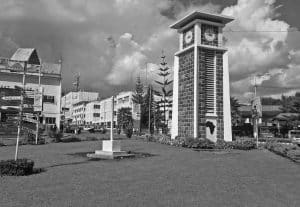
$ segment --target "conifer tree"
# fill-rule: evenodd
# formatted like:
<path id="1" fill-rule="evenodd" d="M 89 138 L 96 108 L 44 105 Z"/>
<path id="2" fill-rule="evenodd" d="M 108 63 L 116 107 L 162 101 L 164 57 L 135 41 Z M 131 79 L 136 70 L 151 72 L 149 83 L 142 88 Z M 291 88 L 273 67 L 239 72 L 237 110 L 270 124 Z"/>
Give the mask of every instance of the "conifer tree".
<path id="1" fill-rule="evenodd" d="M 167 65 L 166 61 L 165 60 L 166 57 L 162 51 L 161 61 L 160 66 L 158 70 L 158 76 L 159 76 L 161 80 L 156 80 L 154 81 L 158 84 L 158 88 L 160 89 L 154 91 L 154 93 L 155 95 L 160 97 L 160 100 L 158 101 L 158 105 L 163 107 L 162 116 L 162 121 L 164 126 L 163 128 L 163 132 L 166 133 L 167 127 L 166 114 L 167 108 L 171 107 L 172 103 L 171 99 L 172 95 L 172 89 L 171 85 L 173 82 L 173 80 L 170 80 L 169 75 L 170 77 L 170 69 Z"/>

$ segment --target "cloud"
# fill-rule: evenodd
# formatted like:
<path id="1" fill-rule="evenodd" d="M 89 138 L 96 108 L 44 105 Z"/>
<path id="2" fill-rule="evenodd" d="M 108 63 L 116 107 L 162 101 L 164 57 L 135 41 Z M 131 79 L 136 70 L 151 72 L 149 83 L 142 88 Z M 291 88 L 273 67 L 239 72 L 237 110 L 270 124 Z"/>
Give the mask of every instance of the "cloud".
<path id="1" fill-rule="evenodd" d="M 244 0 L 238 0 L 237 4 L 226 8 L 221 13 L 235 17 L 235 21 L 229 24 L 225 29 L 225 34 L 228 41 L 230 64 L 231 90 L 232 94 L 242 97 L 247 97 L 251 86 L 251 79 L 258 74 L 267 76 L 268 78 L 261 81 L 261 88 L 259 88 L 259 95 L 271 95 L 275 93 L 280 93 L 288 91 L 284 88 L 279 87 L 289 86 L 288 76 L 295 72 L 289 65 L 295 61 L 298 52 L 292 50 L 289 41 L 290 33 L 289 35 L 290 26 L 288 23 L 277 19 L 280 15 L 276 6 L 275 7 L 276 0 L 254 0 L 250 1 Z M 238 32 L 229 32 L 231 31 L 240 31 Z"/>
<path id="2" fill-rule="evenodd" d="M 141 70 L 142 66 L 145 62 L 147 58 L 143 53 L 143 49 L 138 43 L 133 40 L 133 35 L 129 33 L 124 33 L 119 39 L 118 43 L 115 47 L 115 56 L 113 60 L 114 63 L 111 71 L 107 77 L 107 79 L 111 84 L 116 85 L 122 85 L 128 83 L 129 80 L 133 81 L 137 75 L 139 70 Z"/>
<path id="3" fill-rule="evenodd" d="M 99 91 L 102 97 L 110 95 L 118 90 L 131 90 L 137 75 L 141 75 L 144 82 L 146 78 L 146 62 L 149 70 L 155 71 L 147 74 L 148 81 L 155 78 L 155 72 L 160 62 L 161 51 L 164 50 L 168 66 L 172 69 L 174 53 L 178 50 L 178 34 L 168 26 L 189 12 L 195 10 L 215 12 L 233 16 L 237 19 L 225 28 L 225 36 L 228 40 L 231 86 L 232 94 L 241 97 L 246 96 L 251 88 L 251 78 L 256 74 L 270 74 L 266 80 L 261 81 L 261 86 L 291 87 L 295 88 L 300 86 L 297 82 L 300 56 L 300 37 L 291 32 L 230 32 L 229 28 L 240 31 L 274 31 L 281 30 L 286 31 L 292 28 L 288 24 L 279 18 L 278 7 L 275 0 L 232 0 L 228 1 L 206 0 L 103 0 L 91 0 L 87 1 L 77 0 L 38 0 L 0 0 L 0 56 L 10 57 L 18 47 L 33 47 L 37 49 L 43 61 L 56 62 L 63 57 L 63 88 L 70 90 L 72 86 L 73 76 L 79 71 L 81 75 L 81 88 L 86 90 Z M 264 95 L 269 95 L 289 91 L 285 89 L 279 90 L 262 89 L 258 91 Z M 281 71 L 277 73 L 273 71 Z"/>

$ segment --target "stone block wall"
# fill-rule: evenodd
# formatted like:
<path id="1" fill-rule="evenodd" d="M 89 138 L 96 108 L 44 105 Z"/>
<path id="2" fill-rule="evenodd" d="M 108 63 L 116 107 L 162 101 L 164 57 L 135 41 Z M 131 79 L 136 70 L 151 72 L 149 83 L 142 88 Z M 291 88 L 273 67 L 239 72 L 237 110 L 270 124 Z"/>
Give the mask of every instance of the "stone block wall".
<path id="1" fill-rule="evenodd" d="M 178 136 L 183 137 L 193 137 L 194 131 L 193 121 L 194 117 L 193 115 L 194 107 L 194 50 L 192 49 L 187 51 L 179 56 L 179 85 L 178 90 L 179 88 L 178 95 Z"/>
<path id="2" fill-rule="evenodd" d="M 223 108 L 223 52 L 216 52 L 216 72 L 217 70 L 216 76 L 217 74 L 216 79 L 217 100 L 217 117 L 218 115 L 217 124 L 217 138 L 220 139 L 224 139 L 224 127 Z"/>
<path id="3" fill-rule="evenodd" d="M 205 50 L 204 50 L 200 48 L 198 50 L 198 137 L 201 138 L 206 138 L 206 127 L 205 125 L 206 121 L 205 117 L 206 109 L 205 98 L 206 100 L 205 81 L 205 76 L 206 72 L 205 67 Z"/>

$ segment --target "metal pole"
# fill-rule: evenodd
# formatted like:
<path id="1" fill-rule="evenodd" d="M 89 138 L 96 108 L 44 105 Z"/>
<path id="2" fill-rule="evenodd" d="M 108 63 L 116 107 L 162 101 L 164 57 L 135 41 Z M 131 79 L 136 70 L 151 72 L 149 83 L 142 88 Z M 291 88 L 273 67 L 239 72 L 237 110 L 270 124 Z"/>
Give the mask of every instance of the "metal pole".
<path id="1" fill-rule="evenodd" d="M 37 122 L 36 125 L 36 133 L 35 142 L 36 146 L 38 144 L 39 128 L 39 116 L 40 118 L 39 114 L 39 110 L 36 115 Z M 40 64 L 41 64 L 39 68 L 39 73 L 38 84 L 39 82 L 38 87 L 38 92 L 40 92 L 41 82 L 41 69 L 42 65 L 40 60 Z"/>
<path id="2" fill-rule="evenodd" d="M 149 84 L 149 118 L 148 123 L 149 121 L 148 125 L 149 129 L 149 134 L 151 134 L 151 97 L 152 99 L 151 94 L 152 89 L 151 88 Z"/>
<path id="3" fill-rule="evenodd" d="M 17 136 L 16 146 L 15 155 L 15 160 L 19 159 L 18 158 L 18 152 L 20 136 L 21 132 L 22 124 L 23 112 L 24 100 L 25 86 L 25 82 L 27 66 L 27 62 L 24 62 L 23 79 L 22 84 L 23 86 L 21 90 L 20 99 L 20 103 L 19 120 Z"/>
<path id="4" fill-rule="evenodd" d="M 113 141 L 113 128 L 114 114 L 114 96 L 112 96 L 112 108 L 111 106 L 112 111 L 111 126 L 110 140 Z"/>

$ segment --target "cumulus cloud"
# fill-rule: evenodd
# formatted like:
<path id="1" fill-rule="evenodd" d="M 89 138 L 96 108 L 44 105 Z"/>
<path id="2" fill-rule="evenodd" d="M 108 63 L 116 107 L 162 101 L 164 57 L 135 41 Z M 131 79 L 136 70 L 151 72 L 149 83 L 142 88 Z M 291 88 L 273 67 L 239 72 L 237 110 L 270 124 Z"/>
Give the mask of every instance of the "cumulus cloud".
<path id="1" fill-rule="evenodd" d="M 230 0 L 226 1 L 208 0 L 158 0 L 91 0 L 87 1 L 77 0 L 39 0 L 22 0 L 14 1 L 0 0 L 0 56 L 10 57 L 17 47 L 33 47 L 37 49 L 43 61 L 56 62 L 61 58 L 63 59 L 63 87 L 71 90 L 74 73 L 81 72 L 81 88 L 101 92 L 102 96 L 110 95 L 118 90 L 125 90 L 132 89 L 136 76 L 140 75 L 145 82 L 146 76 L 146 63 L 149 70 L 147 76 L 149 81 L 155 78 L 155 73 L 160 61 L 161 51 L 164 50 L 170 68 L 173 68 L 173 57 L 178 48 L 178 34 L 168 26 L 189 12 L 195 10 L 214 12 L 233 16 L 237 19 L 225 28 L 225 36 L 228 40 L 231 86 L 232 94 L 241 97 L 247 97 L 252 86 L 251 82 L 253 76 L 259 74 L 263 76 L 269 74 L 265 80 L 261 80 L 261 86 L 273 86 L 282 87 L 282 90 L 264 89 L 258 91 L 263 95 L 272 95 L 276 93 L 286 92 L 300 86 L 297 81 L 300 62 L 300 46 L 299 37 L 291 32 L 256 32 L 260 31 L 286 31 L 292 29 L 288 23 L 279 19 L 278 5 L 275 0 Z M 247 32 L 230 32 L 229 28 L 234 31 L 249 31 Z"/>
<path id="2" fill-rule="evenodd" d="M 297 53 L 296 51 L 292 52 L 288 43 L 290 24 L 278 19 L 279 14 L 275 5 L 276 0 L 254 0 L 250 1 L 244 0 L 239 0 L 236 5 L 225 8 L 221 13 L 236 17 L 235 21 L 228 25 L 224 30 L 229 32 L 225 34 L 228 41 L 230 64 L 231 85 L 232 93 L 238 96 L 248 97 L 248 93 L 251 88 L 251 81 L 255 75 L 261 74 L 268 78 L 260 81 L 261 86 L 260 90 L 260 95 L 270 95 L 270 94 L 286 92 L 284 88 L 280 89 L 281 86 L 288 85 L 288 76 L 292 73 L 289 65 L 293 62 L 293 58 Z M 275 86 L 279 87 L 274 90 Z"/>

